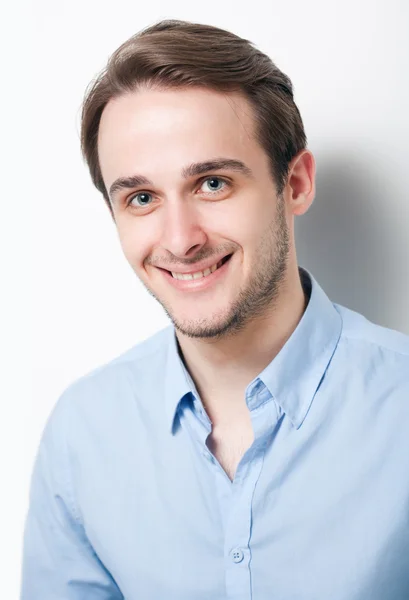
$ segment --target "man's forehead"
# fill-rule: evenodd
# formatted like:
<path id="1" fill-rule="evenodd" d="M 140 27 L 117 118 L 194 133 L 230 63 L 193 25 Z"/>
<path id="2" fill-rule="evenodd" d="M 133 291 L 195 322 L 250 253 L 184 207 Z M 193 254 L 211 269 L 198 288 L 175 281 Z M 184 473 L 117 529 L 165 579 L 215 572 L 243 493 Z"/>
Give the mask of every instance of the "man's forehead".
<path id="1" fill-rule="evenodd" d="M 145 89 L 129 92 L 109 100 L 102 113 L 99 128 L 99 142 L 107 133 L 111 136 L 115 133 L 136 133 L 148 130 L 152 132 L 160 133 L 161 129 L 174 127 L 185 128 L 194 127 L 198 129 L 205 128 L 210 124 L 217 124 L 219 130 L 230 127 L 239 132 L 250 136 L 254 121 L 253 109 L 248 100 L 240 92 L 220 92 L 202 88 L 162 89 Z"/>

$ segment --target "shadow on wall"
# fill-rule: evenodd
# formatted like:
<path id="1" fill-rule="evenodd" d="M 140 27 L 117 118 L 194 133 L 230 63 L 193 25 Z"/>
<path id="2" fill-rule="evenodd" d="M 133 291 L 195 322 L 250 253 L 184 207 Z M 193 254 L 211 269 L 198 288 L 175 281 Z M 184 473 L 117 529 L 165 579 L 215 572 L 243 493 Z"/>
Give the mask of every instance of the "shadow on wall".
<path id="1" fill-rule="evenodd" d="M 317 156 L 316 198 L 307 215 L 296 218 L 295 229 L 298 263 L 310 270 L 332 301 L 361 313 L 370 320 L 384 326 L 402 330 L 402 321 L 399 317 L 400 299 L 399 294 L 400 278 L 405 276 L 406 269 L 402 269 L 405 253 L 405 241 L 396 237 L 397 217 L 388 202 L 392 187 L 386 183 L 386 174 L 378 173 L 371 165 L 370 158 L 342 155 Z"/>

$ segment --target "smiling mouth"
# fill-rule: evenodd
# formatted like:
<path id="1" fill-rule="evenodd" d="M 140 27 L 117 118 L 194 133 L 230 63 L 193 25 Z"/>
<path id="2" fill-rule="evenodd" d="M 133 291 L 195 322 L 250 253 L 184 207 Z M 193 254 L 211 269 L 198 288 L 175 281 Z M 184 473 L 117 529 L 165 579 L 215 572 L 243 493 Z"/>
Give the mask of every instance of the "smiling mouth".
<path id="1" fill-rule="evenodd" d="M 227 262 L 231 258 L 232 254 L 226 256 L 217 263 L 208 268 L 203 271 L 199 271 L 188 274 L 185 274 L 174 272 L 167 270 L 167 271 L 174 279 L 183 280 L 194 280 L 203 278 L 209 276 L 217 270 Z"/>

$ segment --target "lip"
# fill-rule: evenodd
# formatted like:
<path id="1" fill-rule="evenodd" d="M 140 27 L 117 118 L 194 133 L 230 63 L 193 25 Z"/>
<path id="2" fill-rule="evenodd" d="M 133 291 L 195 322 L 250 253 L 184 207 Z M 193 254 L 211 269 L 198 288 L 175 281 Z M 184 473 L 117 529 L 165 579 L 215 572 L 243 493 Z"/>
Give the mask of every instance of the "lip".
<path id="1" fill-rule="evenodd" d="M 220 257 L 216 260 L 217 259 L 212 259 L 212 263 L 207 260 L 206 262 L 199 262 L 194 264 L 193 268 L 185 267 L 187 268 L 179 267 L 174 271 L 181 274 L 192 274 L 199 271 L 204 271 L 209 268 L 216 264 L 218 264 L 221 260 L 225 259 L 228 254 L 224 254 L 224 255 Z M 172 268 L 167 270 L 172 271 Z M 161 266 L 157 268 L 162 268 Z"/>
<path id="2" fill-rule="evenodd" d="M 170 272 L 163 269 L 159 269 L 170 284 L 176 289 L 184 291 L 200 291 L 208 288 L 222 278 L 226 273 L 229 267 L 233 255 L 230 255 L 230 257 L 224 264 L 211 274 L 198 279 L 184 280 L 175 279 Z"/>

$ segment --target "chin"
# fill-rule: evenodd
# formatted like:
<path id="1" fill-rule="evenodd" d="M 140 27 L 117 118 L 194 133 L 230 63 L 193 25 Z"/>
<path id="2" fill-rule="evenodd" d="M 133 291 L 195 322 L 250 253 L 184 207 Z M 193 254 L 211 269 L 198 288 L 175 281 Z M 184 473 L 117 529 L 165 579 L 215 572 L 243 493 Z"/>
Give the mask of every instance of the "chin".
<path id="1" fill-rule="evenodd" d="M 220 339 L 238 332 L 243 329 L 244 323 L 239 322 L 235 315 L 229 315 L 209 317 L 198 318 L 197 315 L 191 319 L 184 317 L 183 320 L 175 319 L 171 314 L 167 313 L 171 320 L 176 330 L 187 337 L 199 339 Z"/>

